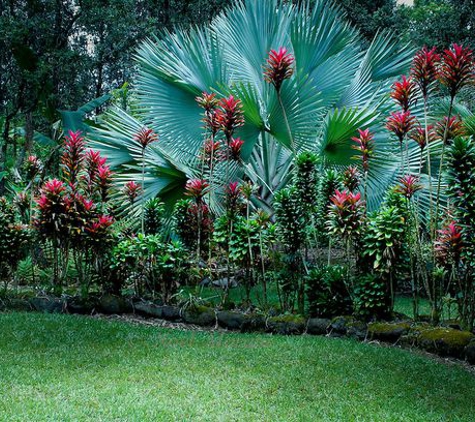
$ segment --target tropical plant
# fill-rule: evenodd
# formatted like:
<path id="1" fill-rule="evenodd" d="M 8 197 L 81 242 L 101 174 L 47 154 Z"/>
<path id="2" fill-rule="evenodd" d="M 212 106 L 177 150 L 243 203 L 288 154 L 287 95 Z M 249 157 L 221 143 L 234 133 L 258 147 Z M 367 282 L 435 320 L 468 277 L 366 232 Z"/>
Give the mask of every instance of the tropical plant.
<path id="1" fill-rule="evenodd" d="M 141 74 L 137 84 L 137 97 L 140 105 L 134 117 L 119 109 L 112 109 L 106 113 L 99 128 L 93 130 L 91 146 L 110 157 L 110 164 L 123 175 L 118 179 L 135 180 L 142 153 L 131 140 L 144 121 L 160 135 L 161 143 L 150 147 L 145 157 L 146 165 L 145 197 L 149 198 L 159 194 L 165 203 L 176 201 L 187 178 L 198 178 L 202 168 L 199 158 L 202 146 L 201 110 L 195 99 L 207 92 L 228 100 L 228 105 L 221 101 L 220 110 L 232 105 L 229 100 L 240 101 L 245 122 L 234 126 L 234 137 L 244 140 L 241 151 L 242 166 L 216 162 L 213 172 L 213 183 L 223 186 L 231 180 L 247 177 L 262 188 L 262 195 L 253 200 L 262 208 L 269 209 L 275 193 L 288 181 L 294 155 L 304 151 L 316 152 L 324 166 L 348 166 L 351 162 L 351 138 L 360 127 L 374 126 L 375 162 L 368 180 L 369 204 L 372 208 L 382 199 L 388 185 L 397 178 L 398 152 L 382 133 L 384 114 L 392 106 L 384 99 L 391 79 L 408 69 L 412 51 L 387 34 L 379 34 L 364 53 L 358 54 L 360 42 L 357 32 L 346 23 L 339 9 L 331 3 L 321 0 L 315 2 L 304 1 L 298 6 L 277 0 L 261 2 L 246 0 L 218 16 L 209 26 L 189 31 L 177 30 L 158 39 L 144 41 L 137 54 Z M 213 188 L 214 196 L 208 200 L 212 209 L 222 210 L 222 205 L 216 200 L 217 190 Z M 228 145 L 231 141 L 229 131 L 223 135 Z M 411 162 L 415 167 L 419 160 L 417 152 Z"/>

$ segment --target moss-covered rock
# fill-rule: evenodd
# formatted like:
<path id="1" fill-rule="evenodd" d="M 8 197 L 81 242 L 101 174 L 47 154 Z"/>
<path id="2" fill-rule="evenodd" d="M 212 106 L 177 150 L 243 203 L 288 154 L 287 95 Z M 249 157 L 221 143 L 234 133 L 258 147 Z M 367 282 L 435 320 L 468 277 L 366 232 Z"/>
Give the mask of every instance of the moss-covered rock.
<path id="1" fill-rule="evenodd" d="M 26 312 L 33 311 L 34 309 L 32 305 L 28 299 L 18 298 L 9 298 L 11 299 L 6 299 L 2 301 L 3 305 L 3 309 L 1 310 L 11 311 Z"/>
<path id="2" fill-rule="evenodd" d="M 411 326 L 408 322 L 389 323 L 375 322 L 368 325 L 368 338 L 371 340 L 377 340 L 394 343 L 399 340 L 401 336 L 406 335 L 409 333 Z"/>
<path id="3" fill-rule="evenodd" d="M 266 325 L 266 319 L 264 315 L 259 313 L 250 313 L 252 314 L 247 314 L 242 326 L 241 327 L 241 332 L 262 332 L 266 331 L 267 326 Z"/>
<path id="4" fill-rule="evenodd" d="M 132 311 L 132 307 L 130 303 L 125 299 L 123 297 L 117 296 L 110 294 L 104 294 L 99 300 L 98 307 L 100 312 L 107 314 L 120 314 L 127 313 Z"/>
<path id="5" fill-rule="evenodd" d="M 240 312 L 234 311 L 225 310 L 217 312 L 217 319 L 219 326 L 229 329 L 234 330 L 241 330 L 246 321 L 247 317 L 246 314 Z"/>
<path id="6" fill-rule="evenodd" d="M 36 297 L 29 300 L 34 310 L 45 313 L 62 313 L 66 310 L 66 305 L 64 301 L 55 297 L 51 297 Z"/>
<path id="7" fill-rule="evenodd" d="M 66 312 L 73 314 L 77 314 L 88 315 L 93 313 L 98 306 L 98 299 L 94 297 L 83 298 L 78 296 L 74 296 L 76 297 L 71 297 L 66 300 Z"/>
<path id="8" fill-rule="evenodd" d="M 187 323 L 202 326 L 212 326 L 216 324 L 216 315 L 214 309 L 205 306 L 199 305 L 192 305 L 183 310 L 182 316 L 183 320 Z"/>
<path id="9" fill-rule="evenodd" d="M 329 334 L 333 336 L 339 337 L 347 335 L 348 329 L 355 320 L 352 316 L 337 316 L 331 320 Z"/>
<path id="10" fill-rule="evenodd" d="M 310 318 L 307 322 L 307 332 L 308 334 L 317 335 L 326 335 L 330 326 L 331 322 L 331 320 L 330 319 L 322 318 Z"/>
<path id="11" fill-rule="evenodd" d="M 464 357 L 465 351 L 466 348 L 475 337 L 473 334 L 467 331 L 462 331 L 449 328 L 439 327 L 420 330 L 416 335 L 415 333 L 417 346 L 427 351 L 443 356 L 450 356 L 459 358 Z"/>
<path id="12" fill-rule="evenodd" d="M 135 313 L 148 317 L 161 318 L 163 313 L 162 310 L 163 307 L 149 302 L 141 301 L 133 304 L 133 308 Z"/>
<path id="13" fill-rule="evenodd" d="M 365 322 L 358 320 L 348 321 L 346 335 L 351 338 L 354 338 L 358 340 L 363 340 L 366 338 L 367 334 L 367 325 Z"/>
<path id="14" fill-rule="evenodd" d="M 277 334 L 288 335 L 301 334 L 305 331 L 306 323 L 305 318 L 299 315 L 292 315 L 283 315 L 279 316 L 271 317 L 267 320 L 267 331 Z"/>

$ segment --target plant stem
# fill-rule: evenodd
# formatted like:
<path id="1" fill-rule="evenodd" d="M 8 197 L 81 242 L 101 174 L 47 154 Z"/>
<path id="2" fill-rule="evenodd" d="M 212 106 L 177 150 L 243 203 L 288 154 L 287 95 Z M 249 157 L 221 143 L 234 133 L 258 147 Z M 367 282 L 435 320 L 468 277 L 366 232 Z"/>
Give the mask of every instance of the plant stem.
<path id="1" fill-rule="evenodd" d="M 145 162 L 144 158 L 145 152 L 145 148 L 142 148 L 142 181 L 141 179 L 142 184 L 141 189 L 142 187 L 141 198 L 141 233 L 144 234 L 144 217 L 145 205 L 144 201 L 145 197 L 144 187 L 145 173 Z"/>
<path id="2" fill-rule="evenodd" d="M 279 103 L 281 107 L 284 119 L 290 140 L 290 148 L 294 156 L 296 155 L 296 151 L 294 141 L 289 122 L 285 108 L 279 91 L 277 91 L 277 95 Z"/>

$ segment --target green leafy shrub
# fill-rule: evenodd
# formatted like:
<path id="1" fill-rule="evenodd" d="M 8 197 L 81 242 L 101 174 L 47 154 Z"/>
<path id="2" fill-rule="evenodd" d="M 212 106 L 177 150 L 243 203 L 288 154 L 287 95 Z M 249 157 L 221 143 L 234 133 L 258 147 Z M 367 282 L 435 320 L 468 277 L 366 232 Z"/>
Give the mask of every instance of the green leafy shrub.
<path id="1" fill-rule="evenodd" d="M 368 274 L 359 277 L 355 286 L 353 294 L 353 305 L 355 314 L 359 317 L 367 319 L 379 319 L 387 317 L 390 313 L 391 307 L 391 302 L 388 294 L 387 293 L 387 284 L 382 278 L 374 274 Z"/>
<path id="2" fill-rule="evenodd" d="M 340 266 L 323 266 L 323 267 L 312 269 L 306 279 L 306 292 L 308 303 L 308 311 L 310 316 L 315 317 L 332 317 L 340 315 L 346 315 L 352 313 L 352 302 L 348 290 L 346 282 L 346 270 Z"/>
<path id="3" fill-rule="evenodd" d="M 164 213 L 165 208 L 163 203 L 157 198 L 152 198 L 145 203 L 144 213 L 144 217 L 145 233 L 155 235 L 160 233 L 162 229 L 162 221 Z"/>

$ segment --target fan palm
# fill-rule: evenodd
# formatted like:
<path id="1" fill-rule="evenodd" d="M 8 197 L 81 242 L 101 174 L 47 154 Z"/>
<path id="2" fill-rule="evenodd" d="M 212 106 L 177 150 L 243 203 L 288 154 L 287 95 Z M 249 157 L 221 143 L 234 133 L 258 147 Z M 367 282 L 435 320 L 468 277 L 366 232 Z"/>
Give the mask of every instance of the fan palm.
<path id="1" fill-rule="evenodd" d="M 147 157 L 146 197 L 160 195 L 165 201 L 170 194 L 176 198 L 186 179 L 200 174 L 199 152 L 204 140 L 201 111 L 194 99 L 204 91 L 216 93 L 221 96 L 232 94 L 241 100 L 246 124 L 235 133 L 245 141 L 242 153 L 243 164 L 225 173 L 231 178 L 246 177 L 261 185 L 260 206 L 271 207 L 273 194 L 287 183 L 294 153 L 308 150 L 318 152 L 324 166 L 347 166 L 353 162 L 352 138 L 358 129 L 370 127 L 375 136 L 375 154 L 369 174 L 368 193 L 370 206 L 375 206 L 382 198 L 388 186 L 400 176 L 400 152 L 396 141 L 392 140 L 384 129 L 385 118 L 393 106 L 388 94 L 391 83 L 397 77 L 408 70 L 413 52 L 388 34 L 379 34 L 366 51 L 361 51 L 359 34 L 345 21 L 341 10 L 329 1 L 303 2 L 298 7 L 279 0 L 245 0 L 233 8 L 225 11 L 208 26 L 187 31 L 165 32 L 161 38 L 144 41 L 136 55 L 140 68 L 136 94 L 140 106 L 134 116 L 115 108 L 105 114 L 101 127 L 91 131 L 91 146 L 102 151 L 112 165 L 122 170 L 120 178 L 123 182 L 138 177 L 140 149 L 133 141 L 134 134 L 146 124 L 160 134 L 160 141 L 149 150 Z M 292 77 L 282 85 L 280 102 L 273 86 L 263 79 L 263 66 L 270 50 L 285 46 L 295 56 L 295 70 Z M 411 170 L 417 173 L 419 165 L 419 151 L 415 144 L 409 153 Z M 214 171 L 217 187 L 225 182 L 224 163 L 220 163 Z M 219 202 L 213 197 L 211 205 L 219 210 Z"/>

